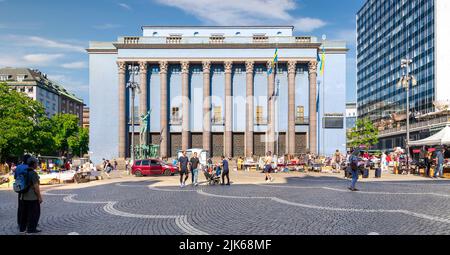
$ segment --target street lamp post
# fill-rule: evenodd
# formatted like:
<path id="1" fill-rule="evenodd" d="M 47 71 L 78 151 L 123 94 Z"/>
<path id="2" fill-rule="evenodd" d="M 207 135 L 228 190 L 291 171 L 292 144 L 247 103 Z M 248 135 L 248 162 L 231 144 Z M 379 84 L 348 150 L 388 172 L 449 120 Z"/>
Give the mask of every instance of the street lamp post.
<path id="1" fill-rule="evenodd" d="M 409 170 L 410 148 L 409 149 L 410 137 L 410 108 L 409 99 L 410 81 L 412 86 L 416 86 L 417 82 L 416 78 L 412 75 L 410 75 L 410 66 L 412 63 L 412 59 L 407 58 L 401 60 L 401 67 L 403 71 L 403 74 L 400 79 L 398 85 L 400 87 L 405 88 L 406 94 L 406 122 L 407 120 L 406 127 L 406 139 L 407 161 L 407 169 Z"/>
<path id="2" fill-rule="evenodd" d="M 134 131 L 135 125 L 134 126 L 135 120 L 134 121 L 135 116 L 135 101 L 136 91 L 137 89 L 139 94 L 139 84 L 135 81 L 135 76 L 139 74 L 139 67 L 134 65 L 135 64 L 132 64 L 128 66 L 128 68 L 130 79 L 128 83 L 127 81 L 127 89 L 130 89 L 131 93 L 131 107 L 132 111 L 131 116 L 131 125 L 132 129 L 131 142 L 131 162 L 134 162 L 135 158 L 134 143 L 135 145 L 134 137 L 135 129 Z"/>

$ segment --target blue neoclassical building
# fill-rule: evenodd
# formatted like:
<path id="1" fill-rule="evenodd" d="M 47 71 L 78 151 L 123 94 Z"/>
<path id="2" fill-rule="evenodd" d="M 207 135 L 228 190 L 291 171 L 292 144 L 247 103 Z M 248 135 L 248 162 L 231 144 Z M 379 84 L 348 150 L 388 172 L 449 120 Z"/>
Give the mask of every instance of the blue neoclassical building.
<path id="1" fill-rule="evenodd" d="M 136 142 L 160 145 L 161 158 L 174 157 L 178 149 L 204 148 L 214 156 L 259 156 L 270 150 L 278 155 L 285 154 L 295 155 L 309 151 L 322 154 L 332 154 L 336 149 L 345 150 L 346 139 L 345 134 L 346 57 L 347 51 L 345 42 L 319 40 L 312 36 L 293 36 L 294 26 L 237 26 L 229 27 L 179 26 L 143 26 L 143 36 L 120 36 L 116 42 L 91 42 L 89 47 L 91 120 L 90 127 L 91 137 L 90 146 L 95 162 L 102 158 L 129 158 L 131 139 L 134 132 Z M 139 137 L 140 117 L 151 110 L 148 132 Z M 136 95 L 135 107 L 131 107 L 131 94 L 127 86 L 133 80 L 139 84 L 140 93 Z M 325 51 L 325 69 L 323 73 L 319 71 L 318 58 Z M 130 122 L 133 109 L 136 121 L 133 129 Z M 278 63 L 274 65 L 274 52 L 278 47 Z M 138 68 L 138 73 L 129 72 L 130 67 Z"/>

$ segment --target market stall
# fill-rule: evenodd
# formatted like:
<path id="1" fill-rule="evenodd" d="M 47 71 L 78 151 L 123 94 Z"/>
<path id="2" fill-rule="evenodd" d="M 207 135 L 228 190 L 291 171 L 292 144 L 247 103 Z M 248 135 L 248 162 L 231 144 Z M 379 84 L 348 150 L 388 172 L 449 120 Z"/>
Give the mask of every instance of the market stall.
<path id="1" fill-rule="evenodd" d="M 410 144 L 411 147 L 418 146 L 416 147 L 423 146 L 449 146 L 450 144 L 450 127 L 448 126 L 447 126 L 439 132 L 434 135 L 422 140 L 415 141 L 411 141 Z M 446 163 L 444 166 L 444 177 L 446 178 L 450 178 L 450 164 L 446 159 Z"/>

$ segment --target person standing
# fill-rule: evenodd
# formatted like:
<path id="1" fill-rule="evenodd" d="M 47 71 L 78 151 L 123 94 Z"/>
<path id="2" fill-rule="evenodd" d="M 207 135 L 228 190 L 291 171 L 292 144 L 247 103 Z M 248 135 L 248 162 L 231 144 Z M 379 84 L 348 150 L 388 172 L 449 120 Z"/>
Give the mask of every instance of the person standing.
<path id="1" fill-rule="evenodd" d="M 425 169 L 425 176 L 427 177 L 431 177 L 430 175 L 430 171 L 432 163 L 431 152 L 426 152 L 425 155 L 424 159 Z"/>
<path id="2" fill-rule="evenodd" d="M 125 161 L 126 171 L 126 173 L 129 174 L 129 171 L 130 163 L 128 159 Z"/>
<path id="3" fill-rule="evenodd" d="M 114 168 L 115 172 L 117 169 L 118 163 L 116 159 L 114 159 Z"/>
<path id="4" fill-rule="evenodd" d="M 199 165 L 200 163 L 197 154 L 197 152 L 194 152 L 193 156 L 190 160 L 190 164 L 193 180 L 192 182 L 193 186 L 198 186 L 198 177 Z"/>
<path id="5" fill-rule="evenodd" d="M 183 151 L 182 154 L 183 155 L 179 157 L 178 162 L 178 166 L 180 177 L 180 186 L 181 188 L 185 187 L 185 184 L 187 180 L 189 177 L 189 169 L 188 171 L 189 160 L 187 156 L 186 155 L 186 151 Z M 184 181 L 183 178 L 184 174 L 185 176 Z"/>
<path id="6" fill-rule="evenodd" d="M 28 168 L 28 164 L 27 163 L 29 158 L 30 160 L 31 156 L 32 155 L 27 154 L 23 156 L 22 163 L 15 167 L 14 172 L 14 179 L 17 180 L 19 175 L 24 174 L 25 174 Z M 20 220 L 23 209 L 23 204 L 21 198 L 21 194 L 19 194 L 18 197 L 18 202 L 17 219 L 17 223 L 20 229 Z"/>
<path id="7" fill-rule="evenodd" d="M 352 191 L 358 191 L 356 188 L 356 184 L 358 180 L 359 176 L 358 163 L 358 159 L 359 151 L 357 148 L 351 155 L 349 159 L 349 163 L 352 176 L 351 186 L 348 188 Z"/>
<path id="8" fill-rule="evenodd" d="M 39 163 L 37 159 L 33 157 L 30 157 L 27 162 L 28 162 L 28 167 L 26 171 L 26 179 L 29 186 L 25 193 L 20 194 L 20 199 L 22 203 L 20 216 L 19 223 L 20 232 L 33 233 L 38 233 L 42 231 L 37 229 L 41 211 L 40 205 L 43 201 L 39 185 L 39 177 L 35 170 L 37 169 Z"/>
<path id="9" fill-rule="evenodd" d="M 445 153 L 445 149 L 443 146 L 441 149 L 437 151 L 436 156 L 436 167 L 433 178 L 438 178 L 438 174 L 440 178 L 443 178 L 443 167 L 445 158 L 444 157 Z"/>
<path id="10" fill-rule="evenodd" d="M 342 156 L 339 150 L 336 150 L 335 155 L 334 153 L 334 158 L 335 166 L 337 173 L 340 173 L 341 171 L 341 166 Z"/>
<path id="11" fill-rule="evenodd" d="M 272 155 L 271 151 L 269 151 L 266 156 L 264 160 L 264 171 L 266 178 L 265 176 L 266 183 L 272 182 L 273 180 L 272 175 L 271 177 L 272 167 Z"/>
<path id="12" fill-rule="evenodd" d="M 386 172 L 387 170 L 387 164 L 388 166 L 387 160 L 387 156 L 385 152 L 383 151 L 381 158 L 381 164 L 382 172 Z"/>
<path id="13" fill-rule="evenodd" d="M 227 178 L 227 182 L 226 185 L 230 185 L 229 170 L 229 163 L 225 156 L 222 156 L 222 170 L 223 168 L 222 175 L 222 185 L 225 185 L 225 177 Z"/>

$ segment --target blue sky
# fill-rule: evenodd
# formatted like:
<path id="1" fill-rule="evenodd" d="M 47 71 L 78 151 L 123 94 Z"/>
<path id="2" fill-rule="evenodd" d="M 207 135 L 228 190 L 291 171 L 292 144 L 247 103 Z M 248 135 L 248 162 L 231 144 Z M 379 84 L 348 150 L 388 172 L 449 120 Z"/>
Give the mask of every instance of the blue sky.
<path id="1" fill-rule="evenodd" d="M 347 101 L 355 101 L 356 78 L 355 47 L 355 15 L 365 0 L 343 0 L 339 1 L 325 0 L 187 0 L 87 0 L 70 1 L 49 0 L 0 0 L 0 67 L 9 66 L 38 68 L 52 78 L 60 82 L 67 88 L 89 103 L 88 92 L 88 56 L 84 50 L 90 41 L 112 41 L 123 35 L 141 35 L 141 25 L 295 25 L 297 35 L 311 35 L 319 37 L 326 33 L 328 40 L 347 40 L 349 49 L 347 68 Z"/>

